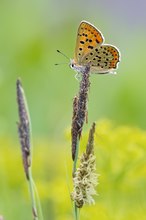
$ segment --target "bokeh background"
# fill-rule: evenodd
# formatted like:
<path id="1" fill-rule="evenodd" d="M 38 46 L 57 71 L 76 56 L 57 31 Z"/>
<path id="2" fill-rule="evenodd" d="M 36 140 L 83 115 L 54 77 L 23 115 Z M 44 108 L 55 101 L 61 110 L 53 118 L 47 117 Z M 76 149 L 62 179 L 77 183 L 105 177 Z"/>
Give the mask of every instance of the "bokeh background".
<path id="1" fill-rule="evenodd" d="M 16 79 L 20 76 L 26 93 L 32 123 L 34 147 L 34 175 L 42 203 L 45 219 L 73 219 L 66 175 L 71 178 L 70 170 L 72 165 L 70 151 L 70 137 L 68 137 L 72 114 L 72 99 L 77 93 L 79 84 L 75 77 L 75 72 L 68 67 L 68 61 L 67 59 L 56 52 L 57 48 L 70 57 L 73 58 L 77 29 L 81 20 L 86 20 L 95 25 L 104 34 L 105 42 L 117 46 L 121 52 L 121 62 L 117 71 L 117 75 L 92 75 L 88 109 L 89 124 L 84 127 L 87 132 L 93 121 L 99 121 L 106 118 L 116 124 L 117 128 L 124 125 L 124 134 L 130 130 L 133 135 L 131 139 L 126 141 L 124 147 L 119 133 L 114 130 L 117 136 L 112 148 L 118 151 L 118 155 L 123 155 L 123 160 L 110 161 L 114 165 L 105 167 L 100 157 L 106 161 L 117 156 L 113 149 L 112 156 L 108 148 L 111 144 L 110 140 L 105 145 L 107 152 L 100 156 L 100 144 L 97 148 L 98 158 L 102 163 L 98 163 L 98 171 L 102 177 L 106 176 L 98 191 L 100 195 L 96 200 L 96 206 L 86 208 L 82 210 L 82 219 L 107 219 L 145 219 L 144 211 L 146 207 L 144 197 L 146 182 L 143 158 L 145 154 L 146 104 L 145 96 L 146 92 L 146 47 L 145 43 L 146 35 L 146 0 L 133 1 L 99 0 L 83 0 L 79 1 L 57 0 L 28 1 L 20 0 L 6 1 L 0 0 L 0 7 L 0 122 L 0 198 L 0 214 L 4 215 L 5 219 L 31 219 L 29 199 L 25 178 L 21 164 L 21 155 L 17 135 L 17 124 L 18 118 L 16 100 Z M 138 163 L 144 168 L 140 178 L 131 174 L 123 188 L 123 183 L 119 181 L 117 187 L 115 178 L 110 178 L 115 167 L 120 167 L 121 173 L 126 174 L 127 170 L 123 168 L 123 163 L 129 164 L 134 148 L 134 155 L 139 155 Z M 99 130 L 103 129 L 105 122 L 105 131 L 108 123 L 104 119 Z M 133 169 L 131 164 L 136 164 L 137 156 L 132 158 L 130 169 Z M 108 133 L 106 137 L 113 139 L 114 133 Z M 130 147 L 130 154 L 125 151 L 125 146 Z M 63 65 L 55 66 L 54 63 L 67 63 Z M 123 192 L 124 187 L 125 196 L 119 197 Z M 141 143 L 140 147 L 133 148 Z M 139 208 L 138 214 L 135 206 Z M 107 186 L 109 180 L 111 185 Z M 115 128 L 110 127 L 110 131 Z M 138 134 L 136 129 L 140 129 Z M 139 172 L 138 168 L 135 173 Z"/>

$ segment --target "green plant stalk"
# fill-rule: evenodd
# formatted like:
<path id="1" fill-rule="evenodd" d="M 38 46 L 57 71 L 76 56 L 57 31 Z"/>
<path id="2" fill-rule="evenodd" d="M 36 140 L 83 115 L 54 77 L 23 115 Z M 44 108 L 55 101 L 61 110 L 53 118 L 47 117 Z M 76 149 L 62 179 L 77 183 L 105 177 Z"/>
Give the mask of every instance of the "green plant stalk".
<path id="1" fill-rule="evenodd" d="M 33 181 L 31 169 L 31 167 L 28 168 L 29 180 L 28 181 L 30 194 L 32 206 L 32 211 L 34 219 L 34 220 L 38 220 L 38 214 L 36 204 L 35 196 L 34 189 L 33 184 L 34 186 Z"/>
<path id="2" fill-rule="evenodd" d="M 33 183 L 33 186 L 34 188 L 37 201 L 37 204 L 39 212 L 39 218 L 40 220 L 44 220 L 42 209 L 39 196 L 36 186 L 33 180 L 32 179 Z"/>
<path id="3" fill-rule="evenodd" d="M 32 175 L 31 167 L 29 167 L 29 189 L 31 197 L 32 207 L 33 217 L 34 215 L 34 220 L 44 220 L 43 215 L 42 209 L 41 205 L 40 200 L 36 186 L 34 181 Z M 32 139 L 32 129 L 30 117 L 29 112 L 28 110 L 28 114 L 30 123 L 30 139 L 31 145 L 32 147 L 30 148 L 31 154 L 31 165 L 32 163 L 33 150 Z M 26 105 L 27 109 L 28 109 L 27 103 Z M 38 206 L 38 210 L 37 212 L 37 208 Z M 36 217 L 35 215 L 36 212 Z"/>
<path id="4" fill-rule="evenodd" d="M 78 157 L 79 149 L 79 138 L 78 136 L 76 148 L 75 158 L 73 166 L 73 177 L 76 171 Z M 79 220 L 79 210 L 74 201 L 73 211 L 74 213 L 74 218 L 75 220 Z"/>
<path id="5" fill-rule="evenodd" d="M 74 216 L 75 220 L 79 220 L 80 216 L 79 218 L 79 209 L 76 205 L 74 201 Z"/>
<path id="6" fill-rule="evenodd" d="M 33 179 L 32 174 L 31 167 L 28 168 L 29 179 L 28 181 L 30 194 L 32 206 L 32 211 L 34 219 L 35 220 L 44 220 L 42 210 L 40 201 L 37 189 Z M 30 148 L 31 154 L 30 153 L 31 157 L 31 165 L 32 163 L 33 153 L 32 136 L 32 129 L 30 116 L 27 103 L 26 101 L 26 106 L 28 114 L 30 125 L 30 142 L 32 147 Z M 37 208 L 38 206 L 38 210 Z"/>

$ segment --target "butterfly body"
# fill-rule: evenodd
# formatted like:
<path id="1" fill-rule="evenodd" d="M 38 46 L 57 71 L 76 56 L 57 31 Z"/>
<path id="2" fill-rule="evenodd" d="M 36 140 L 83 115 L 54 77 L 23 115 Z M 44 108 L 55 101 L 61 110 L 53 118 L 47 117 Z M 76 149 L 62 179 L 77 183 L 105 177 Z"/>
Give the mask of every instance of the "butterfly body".
<path id="1" fill-rule="evenodd" d="M 109 44 L 104 44 L 104 38 L 100 31 L 96 29 L 93 25 L 88 22 L 84 21 L 82 21 L 79 26 L 77 36 L 75 52 L 74 57 L 75 58 L 70 61 L 70 67 L 76 71 L 82 73 L 85 69 L 87 65 L 90 66 L 90 72 L 93 73 L 97 73 L 101 74 L 108 73 L 114 73 L 118 66 L 118 64 L 120 60 L 120 53 L 118 49 L 116 47 Z"/>
<path id="2" fill-rule="evenodd" d="M 80 64 L 76 63 L 74 59 L 70 59 L 70 63 L 69 66 L 74 70 L 79 73 L 84 73 L 84 72 L 86 68 L 87 64 L 83 65 L 78 65 Z"/>

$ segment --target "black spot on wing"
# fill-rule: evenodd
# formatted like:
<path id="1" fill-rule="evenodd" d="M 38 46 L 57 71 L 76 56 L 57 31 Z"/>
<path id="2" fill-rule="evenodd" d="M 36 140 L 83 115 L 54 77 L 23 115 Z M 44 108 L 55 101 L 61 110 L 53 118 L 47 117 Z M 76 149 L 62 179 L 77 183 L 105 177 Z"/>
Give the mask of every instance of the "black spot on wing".
<path id="1" fill-rule="evenodd" d="M 90 49 L 94 49 L 92 48 L 94 47 L 89 45 L 88 48 Z"/>

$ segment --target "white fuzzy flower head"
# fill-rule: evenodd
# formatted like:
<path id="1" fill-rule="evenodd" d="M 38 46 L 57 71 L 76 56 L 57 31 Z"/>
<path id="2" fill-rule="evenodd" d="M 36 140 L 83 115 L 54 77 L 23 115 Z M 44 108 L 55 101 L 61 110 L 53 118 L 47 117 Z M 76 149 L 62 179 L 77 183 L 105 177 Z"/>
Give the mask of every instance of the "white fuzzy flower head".
<path id="1" fill-rule="evenodd" d="M 80 208 L 85 204 L 94 204 L 95 202 L 92 196 L 97 194 L 95 188 L 98 183 L 98 175 L 96 172 L 96 164 L 95 160 L 96 158 L 92 151 L 92 153 L 89 154 L 85 153 L 84 152 L 80 159 L 80 165 L 76 172 L 75 173 L 73 178 L 74 186 L 73 193 L 72 191 L 71 197 L 77 207 Z"/>

